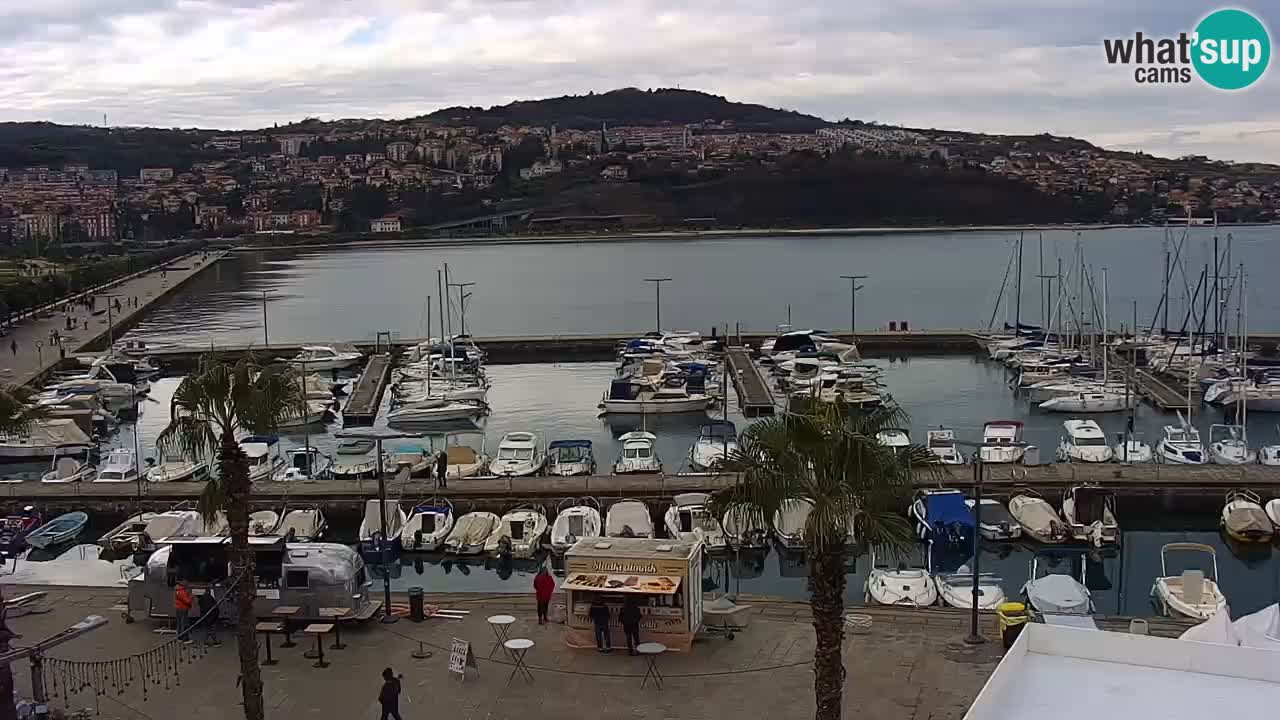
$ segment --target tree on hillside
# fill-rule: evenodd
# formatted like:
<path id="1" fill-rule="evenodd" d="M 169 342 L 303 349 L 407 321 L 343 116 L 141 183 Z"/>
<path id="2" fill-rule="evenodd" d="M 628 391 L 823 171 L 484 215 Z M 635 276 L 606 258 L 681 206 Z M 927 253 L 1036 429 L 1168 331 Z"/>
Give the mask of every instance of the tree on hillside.
<path id="1" fill-rule="evenodd" d="M 284 419 L 304 411 L 304 397 L 299 377 L 289 366 L 260 367 L 250 354 L 233 364 L 206 357 L 200 371 L 184 378 L 171 400 L 170 423 L 162 432 L 157 442 L 163 453 L 193 457 L 217 456 L 217 474 L 206 483 L 197 508 L 207 523 L 224 512 L 230 531 L 232 551 L 230 596 L 235 603 L 237 640 L 245 720 L 264 720 L 263 684 L 259 666 L 253 602 L 256 592 L 254 557 L 248 543 L 251 487 L 247 457 L 236 440 L 241 431 L 257 434 L 274 433 Z"/>

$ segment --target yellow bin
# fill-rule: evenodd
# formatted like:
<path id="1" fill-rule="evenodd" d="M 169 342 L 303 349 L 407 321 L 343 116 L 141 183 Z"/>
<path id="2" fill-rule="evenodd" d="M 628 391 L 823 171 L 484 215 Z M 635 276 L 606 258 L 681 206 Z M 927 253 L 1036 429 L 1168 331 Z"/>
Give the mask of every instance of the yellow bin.
<path id="1" fill-rule="evenodd" d="M 1003 645 L 1006 650 L 1012 645 L 1029 619 L 1026 607 L 1023 603 L 1013 602 L 1001 603 L 997 608 L 997 630 L 1002 640 Z"/>

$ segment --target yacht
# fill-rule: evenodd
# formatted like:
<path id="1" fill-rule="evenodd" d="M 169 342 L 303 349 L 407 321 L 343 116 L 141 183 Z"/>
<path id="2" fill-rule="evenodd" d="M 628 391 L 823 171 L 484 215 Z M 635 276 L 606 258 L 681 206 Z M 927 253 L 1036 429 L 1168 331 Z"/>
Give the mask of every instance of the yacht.
<path id="1" fill-rule="evenodd" d="M 145 471 L 140 472 L 136 454 L 132 448 L 118 448 L 108 453 L 92 482 L 99 483 L 121 483 L 136 482 L 141 478 L 145 479 L 146 475 Z"/>
<path id="2" fill-rule="evenodd" d="M 596 462 L 593 453 L 592 441 L 587 440 L 555 440 L 548 445 L 547 474 L 555 476 L 590 476 L 595 474 L 596 468 Z"/>
<path id="3" fill-rule="evenodd" d="M 485 541 L 485 552 L 503 555 L 508 553 L 513 557 L 519 559 L 531 559 L 541 550 L 543 541 L 549 529 L 547 518 L 543 510 L 527 507 L 521 507 L 505 513 L 496 528 Z"/>
<path id="4" fill-rule="evenodd" d="M 476 401 L 451 399 L 435 396 L 398 406 L 387 413 L 388 423 L 394 424 L 417 423 L 431 423 L 461 421 L 476 421 L 488 413 L 488 406 Z"/>
<path id="5" fill-rule="evenodd" d="M 332 457 L 321 453 L 317 448 L 308 446 L 289 450 L 287 466 L 272 476 L 274 481 L 284 481 L 303 482 L 328 479 L 332 477 L 334 462 Z"/>
<path id="6" fill-rule="evenodd" d="M 678 375 L 648 374 L 654 370 L 647 360 L 643 371 L 628 377 L 614 378 L 600 405 L 607 414 L 663 414 L 693 412 L 703 412 L 710 406 L 711 396 L 705 393 L 694 392 L 688 387 L 685 379 Z"/>
<path id="7" fill-rule="evenodd" d="M 1020 539 L 1022 533 L 1022 528 L 1009 512 L 1005 505 L 999 501 L 991 498 L 984 497 L 981 502 L 981 509 L 980 516 L 977 520 L 980 534 L 984 539 L 996 541 L 1008 541 Z M 966 506 L 972 511 L 975 506 L 975 499 L 965 499 Z"/>
<path id="8" fill-rule="evenodd" d="M 1114 456 L 1112 448 L 1107 444 L 1105 435 L 1097 423 L 1092 420 L 1069 419 L 1063 422 L 1065 435 L 1061 440 L 1057 452 L 1058 462 L 1102 463 L 1111 461 Z"/>
<path id="9" fill-rule="evenodd" d="M 901 452 L 906 451 L 910 446 L 910 440 L 906 430 L 899 428 L 886 428 L 876 432 L 876 438 L 879 443 L 896 451 Z"/>
<path id="10" fill-rule="evenodd" d="M 261 481 L 270 479 L 276 472 L 285 466 L 285 462 L 279 453 L 278 438 L 271 436 L 249 436 L 239 442 L 240 447 L 247 457 L 249 470 L 249 478 L 251 482 Z"/>
<path id="11" fill-rule="evenodd" d="M 654 525 L 648 507 L 644 502 L 633 500 L 623 500 L 614 503 L 607 512 L 605 524 L 605 535 L 609 537 L 655 538 Z"/>
<path id="12" fill-rule="evenodd" d="M 1121 393 L 1113 392 L 1081 392 L 1079 393 L 1059 395 L 1040 403 L 1038 407 L 1042 410 L 1053 412 L 1086 413 L 1106 413 L 1124 411 L 1136 407 L 1138 400 L 1136 393 L 1128 396 Z"/>
<path id="13" fill-rule="evenodd" d="M 1257 453 L 1248 447 L 1243 426 L 1215 424 L 1210 426 L 1210 435 L 1209 455 L 1212 463 L 1220 465 L 1238 465 L 1253 464 L 1257 462 Z"/>
<path id="14" fill-rule="evenodd" d="M 1178 426 L 1166 425 L 1163 429 L 1164 436 L 1157 446 L 1155 455 L 1158 462 L 1169 464 L 1177 464 L 1198 465 L 1205 464 L 1206 460 L 1205 451 L 1197 429 L 1181 418 L 1180 412 L 1178 417 L 1182 423 Z"/>
<path id="15" fill-rule="evenodd" d="M 732 422 L 725 420 L 708 422 L 700 428 L 699 436 L 690 450 L 690 465 L 695 472 L 703 472 L 719 468 L 727 457 L 731 456 L 738 448 L 736 428 Z"/>
<path id="16" fill-rule="evenodd" d="M 297 355 L 289 360 L 290 364 L 301 366 L 306 371 L 318 371 L 344 369 L 357 364 L 363 359 L 363 355 L 357 351 L 340 351 L 331 346 L 323 345 L 315 345 L 311 346 L 303 346 Z"/>
<path id="17" fill-rule="evenodd" d="M 614 474 L 655 473 L 662 473 L 662 464 L 655 447 L 657 437 L 652 433 L 641 431 L 634 431 L 623 434 L 618 440 L 622 445 L 620 453 L 614 465 Z"/>
<path id="18" fill-rule="evenodd" d="M 94 446 L 93 441 L 70 419 L 49 418 L 33 421 L 25 432 L 0 434 L 0 459 L 19 458 L 49 458 L 74 452 L 85 452 Z"/>
<path id="19" fill-rule="evenodd" d="M 1083 484 L 1072 487 L 1066 491 L 1062 503 L 1062 516 L 1069 534 L 1073 540 L 1091 543 L 1096 547 L 1118 543 L 1120 534 L 1119 527 L 1115 517 L 1115 498 L 1113 492 L 1102 488 L 1094 484 Z"/>
<path id="20" fill-rule="evenodd" d="M 542 471 L 546 461 L 546 455 L 541 446 L 540 438 L 535 433 L 519 431 L 506 433 L 499 443 L 496 457 L 490 463 L 489 468 L 493 475 L 509 477 L 535 475 Z"/>
<path id="21" fill-rule="evenodd" d="M 1022 441 L 1023 422 L 1018 421 L 991 421 L 984 424 L 982 445 L 979 450 L 980 457 L 984 463 L 1016 463 L 1022 460 L 1026 450 L 1026 446 Z"/>
<path id="22" fill-rule="evenodd" d="M 668 537 L 684 541 L 701 540 L 708 552 L 724 551 L 727 547 L 725 533 L 718 518 L 709 511 L 710 494 L 693 492 L 677 494 L 664 515 L 664 524 Z"/>
<path id="23" fill-rule="evenodd" d="M 937 458 L 937 462 L 944 465 L 965 465 L 965 458 L 956 445 L 954 431 L 946 428 L 940 428 L 935 430 L 929 430 L 926 435 L 928 450 Z"/>

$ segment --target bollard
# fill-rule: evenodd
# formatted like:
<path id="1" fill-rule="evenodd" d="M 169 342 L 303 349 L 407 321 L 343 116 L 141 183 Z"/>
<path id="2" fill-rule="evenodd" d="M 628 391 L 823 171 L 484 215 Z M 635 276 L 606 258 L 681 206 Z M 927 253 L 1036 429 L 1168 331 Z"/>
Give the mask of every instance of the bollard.
<path id="1" fill-rule="evenodd" d="M 432 657 L 432 652 L 426 649 L 425 646 L 424 641 L 418 640 L 418 649 L 412 652 L 411 656 L 416 659 L 427 659 Z"/>
<path id="2" fill-rule="evenodd" d="M 425 618 L 423 587 L 409 587 L 408 594 L 409 608 L 411 621 L 416 622 L 423 622 Z"/>

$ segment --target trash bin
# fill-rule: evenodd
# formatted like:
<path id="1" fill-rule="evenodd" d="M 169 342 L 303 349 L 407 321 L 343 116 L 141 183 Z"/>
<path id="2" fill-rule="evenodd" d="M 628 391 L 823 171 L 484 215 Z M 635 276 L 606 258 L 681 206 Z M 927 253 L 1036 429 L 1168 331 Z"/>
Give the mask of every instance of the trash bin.
<path id="1" fill-rule="evenodd" d="M 997 608 L 997 631 L 1001 637 L 1004 649 L 1009 649 L 1029 620 L 1025 604 L 1016 602 L 1001 603 Z"/>
<path id="2" fill-rule="evenodd" d="M 424 592 L 422 587 L 409 587 L 408 594 L 410 618 L 413 622 L 421 622 L 425 620 L 424 597 Z"/>

